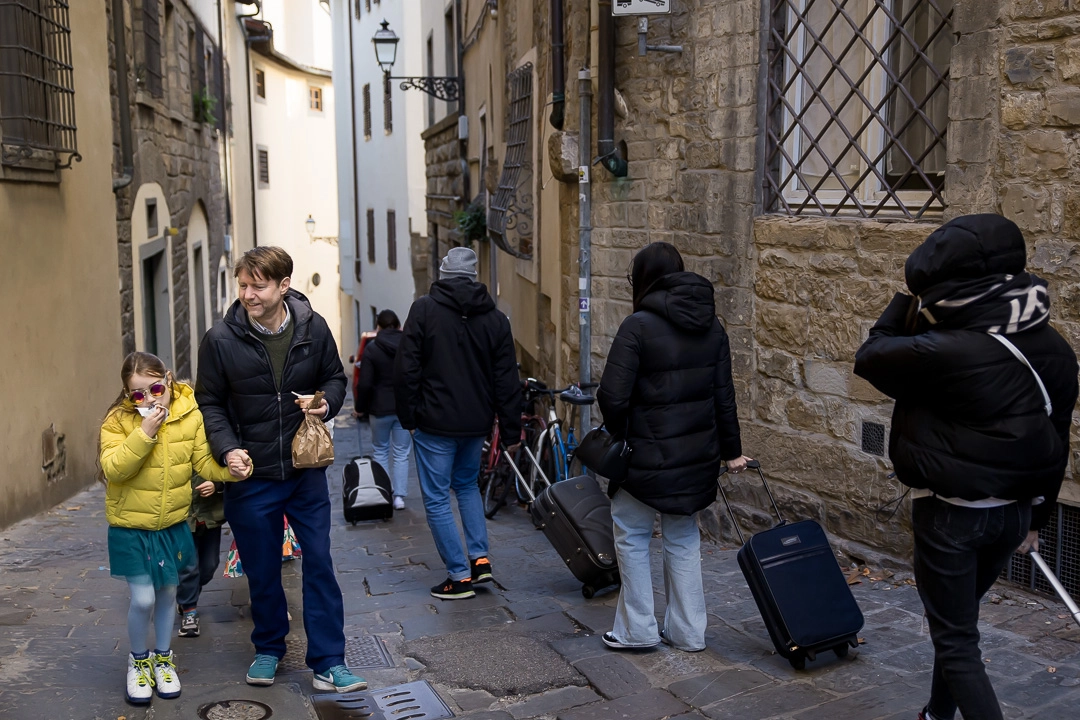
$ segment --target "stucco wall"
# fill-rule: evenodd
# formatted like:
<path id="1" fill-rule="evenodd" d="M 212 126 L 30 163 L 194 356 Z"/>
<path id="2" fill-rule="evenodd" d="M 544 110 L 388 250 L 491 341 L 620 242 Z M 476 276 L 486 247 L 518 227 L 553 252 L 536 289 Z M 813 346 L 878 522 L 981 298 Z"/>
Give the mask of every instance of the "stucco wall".
<path id="1" fill-rule="evenodd" d="M 61 173 L 57 185 L 0 181 L 0 303 L 6 310 L 5 349 L 0 372 L 0 431 L 4 440 L 4 471 L 0 475 L 0 528 L 47 508 L 93 482 L 96 471 L 97 434 L 104 411 L 121 389 L 119 375 L 121 356 L 115 212 L 112 194 L 112 123 L 109 98 L 108 31 L 104 0 L 71 3 L 70 16 L 78 146 L 83 159 Z M 63 436 L 64 462 L 51 481 L 43 468 L 42 433 L 51 425 Z"/>

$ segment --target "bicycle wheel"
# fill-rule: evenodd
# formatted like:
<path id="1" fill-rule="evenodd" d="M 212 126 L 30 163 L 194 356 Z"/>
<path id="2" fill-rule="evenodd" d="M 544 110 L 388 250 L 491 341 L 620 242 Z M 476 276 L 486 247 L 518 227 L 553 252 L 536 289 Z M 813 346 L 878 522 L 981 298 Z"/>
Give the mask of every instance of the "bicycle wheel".
<path id="1" fill-rule="evenodd" d="M 498 468 L 489 474 L 489 479 L 482 493 L 484 514 L 487 519 L 492 519 L 498 511 L 505 503 L 508 492 L 506 470 L 505 468 Z"/>

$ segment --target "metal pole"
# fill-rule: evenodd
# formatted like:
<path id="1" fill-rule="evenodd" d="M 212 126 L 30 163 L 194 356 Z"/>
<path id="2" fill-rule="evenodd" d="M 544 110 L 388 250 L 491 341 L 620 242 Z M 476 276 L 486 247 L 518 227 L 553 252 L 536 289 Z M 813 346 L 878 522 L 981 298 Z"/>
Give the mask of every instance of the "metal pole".
<path id="1" fill-rule="evenodd" d="M 591 110 L 592 96 L 591 73 L 587 67 L 578 73 L 580 108 L 579 133 L 579 329 L 579 383 L 591 382 L 591 178 Z M 585 404 L 581 409 L 581 430 L 583 434 L 591 428 L 591 407 Z"/>

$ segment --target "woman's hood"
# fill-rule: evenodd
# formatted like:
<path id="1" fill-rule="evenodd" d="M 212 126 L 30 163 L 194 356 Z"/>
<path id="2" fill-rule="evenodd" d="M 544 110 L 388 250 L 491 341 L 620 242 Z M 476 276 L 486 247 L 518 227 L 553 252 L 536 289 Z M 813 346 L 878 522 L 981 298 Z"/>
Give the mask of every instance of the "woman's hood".
<path id="1" fill-rule="evenodd" d="M 920 297 L 929 289 L 946 281 L 1004 275 L 1016 275 L 1024 271 L 1026 263 L 1026 248 L 1021 230 L 1010 220 L 997 214 L 975 214 L 958 217 L 946 223 L 928 237 L 909 257 L 905 266 L 905 276 L 908 287 L 912 294 Z"/>
<path id="2" fill-rule="evenodd" d="M 679 272 L 663 276 L 657 280 L 642 299 L 638 309 L 655 313 L 663 317 L 677 327 L 688 332 L 701 333 L 708 331 L 716 320 L 715 309 L 714 288 L 706 278 L 691 272 Z"/>

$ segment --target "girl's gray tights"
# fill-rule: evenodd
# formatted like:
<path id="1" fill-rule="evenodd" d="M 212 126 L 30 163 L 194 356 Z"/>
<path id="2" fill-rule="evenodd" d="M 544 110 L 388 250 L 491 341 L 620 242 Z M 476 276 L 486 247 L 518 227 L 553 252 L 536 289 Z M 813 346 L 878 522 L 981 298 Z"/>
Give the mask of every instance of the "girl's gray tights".
<path id="1" fill-rule="evenodd" d="M 153 617 L 155 633 L 155 651 L 164 653 L 169 650 L 173 632 L 174 616 L 176 612 L 176 585 L 169 585 L 155 588 L 152 584 L 129 582 L 131 598 L 127 622 L 132 654 L 141 655 L 149 650 L 146 643 L 150 622 Z"/>

